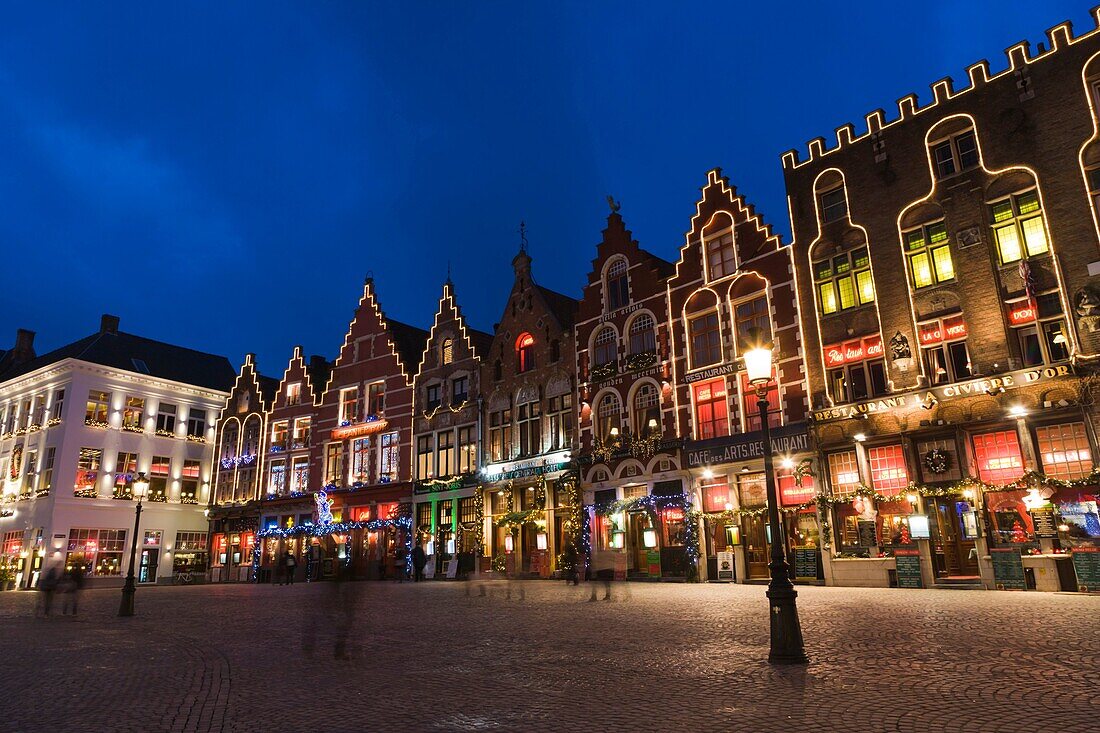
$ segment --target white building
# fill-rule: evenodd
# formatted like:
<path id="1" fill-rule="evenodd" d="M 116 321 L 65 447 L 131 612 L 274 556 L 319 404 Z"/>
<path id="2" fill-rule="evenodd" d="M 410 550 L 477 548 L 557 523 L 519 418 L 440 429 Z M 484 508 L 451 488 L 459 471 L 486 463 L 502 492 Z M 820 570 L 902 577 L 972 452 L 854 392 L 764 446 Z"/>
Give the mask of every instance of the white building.
<path id="1" fill-rule="evenodd" d="M 19 330 L 14 349 L 0 353 L 0 587 L 31 588 L 50 565 L 62 569 L 83 566 L 91 586 L 121 584 L 127 572 L 135 509 L 131 495 L 133 480 L 143 472 L 151 484 L 141 515 L 138 582 L 170 581 L 174 572 L 192 570 L 201 578 L 207 566 L 207 524 L 203 511 L 209 500 L 215 421 L 236 375 L 227 359 L 120 332 L 118 317 L 104 315 L 98 332 L 42 356 L 34 355 L 32 331 Z"/>

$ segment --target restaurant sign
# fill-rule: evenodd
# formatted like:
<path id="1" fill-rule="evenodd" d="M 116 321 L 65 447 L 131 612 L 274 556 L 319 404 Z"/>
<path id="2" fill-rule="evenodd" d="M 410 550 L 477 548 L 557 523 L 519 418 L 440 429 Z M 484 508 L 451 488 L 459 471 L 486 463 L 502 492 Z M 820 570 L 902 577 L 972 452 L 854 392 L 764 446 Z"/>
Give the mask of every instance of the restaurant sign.
<path id="1" fill-rule="evenodd" d="M 364 422 L 346 425 L 341 426 L 333 429 L 331 433 L 331 439 L 336 440 L 342 440 L 360 437 L 380 432 L 386 428 L 388 421 L 384 419 L 376 419 Z"/>
<path id="2" fill-rule="evenodd" d="M 699 441 L 689 441 L 684 445 L 689 467 L 695 467 L 722 464 L 762 458 L 764 454 L 763 434 L 759 431 Z M 770 431 L 772 455 L 788 455 L 809 450 L 809 438 L 805 421 L 774 428 Z"/>
<path id="3" fill-rule="evenodd" d="M 1015 371 L 993 377 L 983 378 L 955 384 L 944 385 L 821 410 L 814 411 L 814 420 L 819 423 L 856 417 L 866 414 L 878 414 L 897 410 L 914 409 L 928 404 L 962 397 L 992 394 L 1004 388 L 1013 388 L 1071 376 L 1069 365 L 1054 366 Z"/>
<path id="4" fill-rule="evenodd" d="M 737 366 L 733 363 L 728 363 L 689 373 L 684 376 L 684 384 L 690 384 L 704 380 L 715 378 L 733 373 L 737 371 Z"/>
<path id="5" fill-rule="evenodd" d="M 486 465 L 482 470 L 482 474 L 485 480 L 494 481 L 528 477 L 551 473 L 568 469 L 570 455 L 568 451 L 558 451 L 531 459 Z"/>

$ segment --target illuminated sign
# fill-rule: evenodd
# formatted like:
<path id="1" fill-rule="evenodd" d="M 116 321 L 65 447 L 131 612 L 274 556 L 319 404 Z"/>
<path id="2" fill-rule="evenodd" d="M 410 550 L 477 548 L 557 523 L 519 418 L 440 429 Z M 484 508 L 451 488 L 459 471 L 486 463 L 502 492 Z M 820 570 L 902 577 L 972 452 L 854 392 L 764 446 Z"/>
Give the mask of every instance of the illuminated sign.
<path id="1" fill-rule="evenodd" d="M 1028 299 L 1007 303 L 1009 322 L 1015 326 L 1030 323 L 1035 321 L 1037 316 L 1035 305 Z"/>
<path id="2" fill-rule="evenodd" d="M 698 371 L 686 374 L 684 378 L 684 383 L 688 384 L 734 373 L 737 369 L 735 364 L 723 364 Z"/>
<path id="3" fill-rule="evenodd" d="M 927 404 L 962 397 L 983 395 L 994 392 L 1002 388 L 1011 388 L 1071 376 L 1071 370 L 1067 364 L 1007 373 L 999 376 L 946 385 L 815 411 L 814 420 L 819 423 L 861 416 L 865 414 L 877 414 L 902 409 L 915 409 Z"/>
<path id="4" fill-rule="evenodd" d="M 825 347 L 822 351 L 826 367 L 833 368 L 873 358 L 882 358 L 884 351 L 881 335 L 874 335 L 867 337 Z"/>
<path id="5" fill-rule="evenodd" d="M 711 466 L 762 458 L 764 454 L 764 446 L 761 430 L 748 433 L 744 433 L 699 441 L 687 441 L 684 446 L 689 467 Z M 809 451 L 809 437 L 806 423 L 798 422 L 771 429 L 771 455 L 787 455 Z"/>
<path id="6" fill-rule="evenodd" d="M 375 420 L 338 427 L 333 429 L 331 433 L 331 438 L 335 440 L 341 440 L 359 437 L 376 433 L 385 429 L 388 425 L 388 421 L 384 419 Z"/>
<path id="7" fill-rule="evenodd" d="M 482 475 L 488 480 L 497 480 L 529 477 L 568 469 L 570 455 L 569 451 L 558 451 L 540 457 L 526 460 L 488 465 L 482 469 Z"/>
<path id="8" fill-rule="evenodd" d="M 919 325 L 919 339 L 922 346 L 928 346 L 943 342 L 965 338 L 969 333 L 965 322 L 960 315 Z"/>

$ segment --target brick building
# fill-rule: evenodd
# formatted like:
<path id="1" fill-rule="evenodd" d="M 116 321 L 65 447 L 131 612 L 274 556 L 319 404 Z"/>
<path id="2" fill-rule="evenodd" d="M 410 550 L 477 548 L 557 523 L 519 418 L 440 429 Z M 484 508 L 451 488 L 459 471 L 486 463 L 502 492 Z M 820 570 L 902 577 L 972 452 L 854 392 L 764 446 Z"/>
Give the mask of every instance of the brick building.
<path id="1" fill-rule="evenodd" d="M 481 449 L 482 357 L 489 352 L 493 336 L 469 327 L 455 298 L 454 285 L 449 278 L 445 283 L 414 381 L 414 522 L 418 537 L 425 544 L 430 558 L 427 576 L 457 576 L 460 564 L 464 572 L 474 570 L 474 560 L 480 553 L 484 519 L 478 472 Z"/>
<path id="2" fill-rule="evenodd" d="M 591 568 L 616 570 L 627 577 L 684 577 L 686 561 L 682 535 L 684 482 L 670 385 L 671 360 L 666 281 L 673 271 L 673 264 L 642 249 L 626 227 L 614 202 L 578 307 L 576 327 L 580 454 L 585 503 L 598 508 L 590 517 Z M 667 501 L 647 498 L 654 496 L 669 496 Z M 632 501 L 632 509 L 618 511 Z M 679 519 L 664 520 L 678 513 Z"/>
<path id="3" fill-rule="evenodd" d="M 1088 378 L 1100 350 L 1100 269 L 1096 204 L 1100 189 L 1100 138 L 1097 111 L 1100 76 L 1100 33 L 1094 30 L 1075 39 L 1067 22 L 1051 29 L 1036 53 L 1024 42 L 1007 49 L 1006 68 L 994 74 L 984 59 L 967 69 L 968 86 L 957 91 L 949 78 L 932 83 L 931 101 L 921 107 L 915 94 L 900 98 L 895 119 L 878 109 L 866 115 L 864 133 L 847 124 L 837 129 L 833 148 L 820 138 L 810 141 L 808 159 L 791 150 L 782 157 L 789 197 L 804 344 L 817 447 L 816 472 L 832 495 L 821 504 L 832 530 L 824 533 L 825 576 L 832 584 L 960 584 L 1073 588 L 1073 560 L 1063 551 L 1091 549 L 1100 537 L 1093 480 L 1096 424 Z"/>
<path id="4" fill-rule="evenodd" d="M 775 379 L 768 394 L 768 418 L 776 453 L 779 494 L 791 547 L 809 549 L 799 568 L 807 579 L 817 578 L 814 550 L 818 529 L 813 509 L 803 505 L 814 496 L 812 481 L 795 478 L 796 466 L 809 456 L 806 422 L 808 407 L 791 251 L 717 169 L 709 172 L 667 290 L 672 349 L 671 383 L 677 433 L 685 438 L 685 467 L 691 473 L 687 491 L 692 504 L 702 512 L 699 547 L 701 568 L 708 579 L 746 579 L 767 578 L 768 546 L 761 424 L 756 393 L 748 384 L 741 356 L 755 329 L 774 342 Z"/>
<path id="5" fill-rule="evenodd" d="M 513 260 L 515 278 L 501 321 L 495 326 L 492 344 L 481 365 L 483 401 L 484 458 L 481 471 L 484 499 L 485 564 L 491 559 L 497 568 L 519 575 L 548 576 L 557 566 L 557 557 L 575 532 L 580 504 L 576 474 L 573 464 L 577 407 L 575 403 L 575 350 L 573 330 L 577 300 L 535 284 L 531 274 L 531 259 L 524 246 Z"/>

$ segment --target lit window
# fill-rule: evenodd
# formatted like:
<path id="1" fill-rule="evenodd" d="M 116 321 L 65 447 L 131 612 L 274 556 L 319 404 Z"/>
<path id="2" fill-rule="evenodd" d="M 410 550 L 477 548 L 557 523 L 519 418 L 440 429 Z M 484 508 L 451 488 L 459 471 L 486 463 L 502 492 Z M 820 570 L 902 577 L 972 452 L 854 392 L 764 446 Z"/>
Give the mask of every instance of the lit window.
<path id="1" fill-rule="evenodd" d="M 1007 430 L 974 435 L 972 441 L 980 480 L 990 483 L 1001 484 L 1013 482 L 1023 474 L 1023 462 L 1016 430 Z"/>
<path id="2" fill-rule="evenodd" d="M 550 449 L 554 450 L 569 447 L 572 438 L 573 424 L 573 405 L 572 392 L 568 392 L 562 395 L 549 398 L 549 411 Z"/>
<path id="3" fill-rule="evenodd" d="M 455 473 L 455 460 L 454 433 L 449 430 L 447 431 L 442 431 L 436 434 L 436 446 L 437 452 L 436 469 L 438 476 L 450 476 Z"/>
<path id="4" fill-rule="evenodd" d="M 899 445 L 877 446 L 867 450 L 873 489 L 885 495 L 896 495 L 908 486 L 909 481 L 903 446 Z"/>
<path id="5" fill-rule="evenodd" d="M 535 368 L 534 347 L 535 341 L 533 336 L 529 333 L 523 333 L 517 339 L 515 347 L 517 360 L 517 371 L 521 373 L 529 371 Z"/>
<path id="6" fill-rule="evenodd" d="M 110 393 L 97 390 L 93 390 L 89 392 L 86 410 L 86 415 L 85 419 L 86 423 L 94 423 L 103 424 L 107 422 Z M 10 415 L 14 417 L 14 406 Z"/>
<path id="7" fill-rule="evenodd" d="M 608 309 L 613 311 L 627 305 L 629 301 L 628 265 L 625 259 L 616 259 L 607 270 L 606 292 Z"/>
<path id="8" fill-rule="evenodd" d="M 839 219 L 847 215 L 847 203 L 845 193 L 843 187 L 839 187 L 823 193 L 819 197 L 820 211 L 823 222 L 828 223 Z"/>
<path id="9" fill-rule="evenodd" d="M 828 455 L 829 474 L 831 486 L 835 494 L 851 492 L 859 487 L 860 481 L 855 451 L 845 451 Z"/>
<path id="10" fill-rule="evenodd" d="M 1037 191 L 1031 190 L 990 204 L 994 236 L 997 246 L 1001 264 L 1007 264 L 1048 252 L 1049 248 Z"/>
<path id="11" fill-rule="evenodd" d="M 659 392 L 656 386 L 647 382 L 639 386 L 634 395 L 632 408 L 633 428 L 636 435 L 644 435 L 648 432 L 659 432 L 660 426 Z"/>
<path id="12" fill-rule="evenodd" d="M 1049 477 L 1061 480 L 1071 480 L 1081 478 L 1090 474 L 1093 465 L 1091 448 L 1083 421 L 1035 428 L 1037 443 L 1044 474 Z"/>
<path id="13" fill-rule="evenodd" d="M 287 384 L 286 397 L 286 405 L 296 405 L 300 403 L 301 399 L 301 381 Z"/>
<path id="14" fill-rule="evenodd" d="M 732 229 L 724 234 L 716 235 L 705 240 L 705 248 L 707 255 L 707 262 L 710 280 L 715 280 L 734 273 L 736 269 L 734 241 Z"/>
<path id="15" fill-rule="evenodd" d="M 144 414 L 145 400 L 139 397 L 127 397 L 124 407 L 122 428 L 137 431 L 141 431 Z"/>
<path id="16" fill-rule="evenodd" d="M 907 253 L 912 281 L 917 289 L 954 279 L 954 270 L 945 223 L 941 221 L 906 233 L 905 237 Z"/>
<path id="17" fill-rule="evenodd" d="M 271 450 L 287 450 L 287 441 L 289 430 L 289 422 L 286 420 L 272 422 Z"/>
<path id="18" fill-rule="evenodd" d="M 813 266 L 814 279 L 819 299 L 819 305 L 822 315 L 826 315 L 872 303 L 876 297 L 870 271 L 870 262 L 867 248 L 863 247 L 852 252 L 816 262 Z"/>
<path id="19" fill-rule="evenodd" d="M 918 325 L 918 334 L 927 375 L 933 384 L 944 384 L 972 377 L 971 363 L 966 341 L 968 330 L 961 315 L 927 322 Z"/>
<path id="20" fill-rule="evenodd" d="M 612 392 L 604 395 L 599 401 L 597 409 L 597 433 L 600 438 L 606 440 L 619 433 L 621 426 L 621 405 L 617 394 Z"/>
<path id="21" fill-rule="evenodd" d="M 723 378 L 695 385 L 693 389 L 695 403 L 696 433 L 697 439 L 702 440 L 729 435 L 730 431 L 729 427 L 726 384 Z"/>
<path id="22" fill-rule="evenodd" d="M 341 425 L 351 424 L 357 422 L 359 418 L 359 392 L 357 386 L 340 390 L 339 417 L 339 421 Z"/>
<path id="23" fill-rule="evenodd" d="M 441 350 L 441 363 L 445 365 L 453 362 L 453 339 L 447 338 L 442 341 Z"/>

